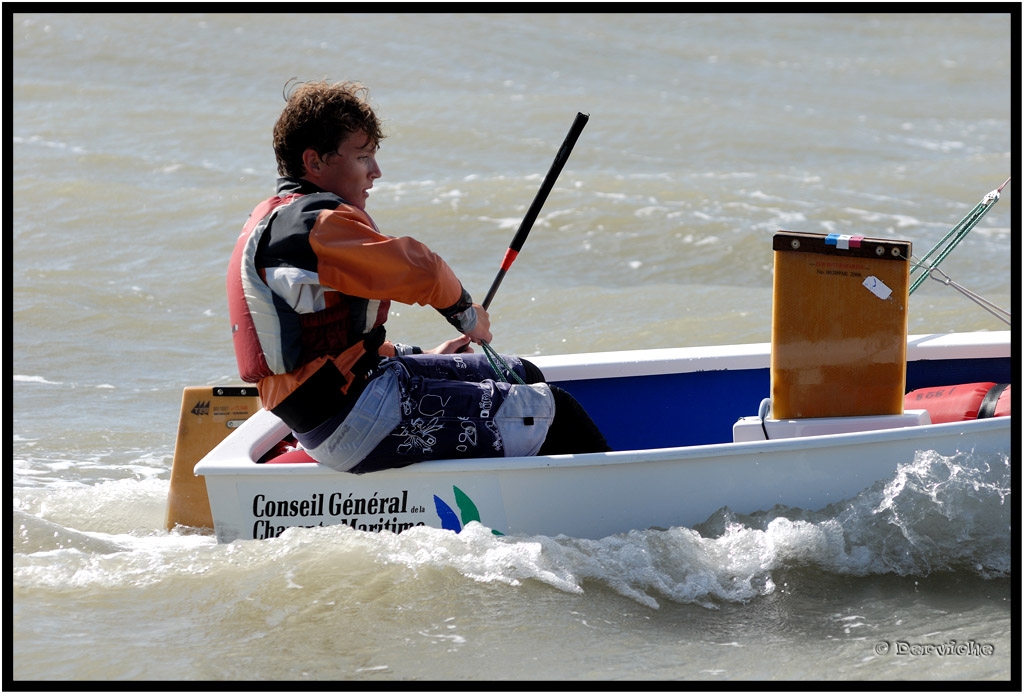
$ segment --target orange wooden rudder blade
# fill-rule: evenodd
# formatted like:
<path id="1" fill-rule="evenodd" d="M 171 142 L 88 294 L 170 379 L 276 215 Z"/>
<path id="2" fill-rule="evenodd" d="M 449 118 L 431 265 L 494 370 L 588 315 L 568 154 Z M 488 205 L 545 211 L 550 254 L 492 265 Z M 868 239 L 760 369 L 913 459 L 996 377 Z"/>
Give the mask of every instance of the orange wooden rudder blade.
<path id="1" fill-rule="evenodd" d="M 213 528 L 213 521 L 204 477 L 194 475 L 194 467 L 197 462 L 260 408 L 257 388 L 253 386 L 200 386 L 184 388 L 168 494 L 165 526 L 169 531 L 178 525 L 202 528 Z"/>
<path id="2" fill-rule="evenodd" d="M 853 236 L 778 231 L 773 238 L 774 264 L 771 364 L 771 414 L 774 419 L 788 419 L 902 414 L 906 379 L 906 341 L 908 317 L 910 243 Z"/>

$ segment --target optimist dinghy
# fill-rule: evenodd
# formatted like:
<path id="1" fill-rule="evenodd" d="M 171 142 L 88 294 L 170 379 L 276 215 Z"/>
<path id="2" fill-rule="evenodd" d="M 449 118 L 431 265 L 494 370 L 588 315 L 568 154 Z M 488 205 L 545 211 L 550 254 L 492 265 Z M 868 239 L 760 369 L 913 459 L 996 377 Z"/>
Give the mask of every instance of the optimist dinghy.
<path id="1" fill-rule="evenodd" d="M 771 343 L 676 348 L 530 357 L 550 381 L 573 393 L 603 431 L 613 452 L 492 459 L 439 460 L 356 476 L 319 465 L 295 445 L 286 424 L 261 408 L 253 386 L 185 389 L 168 499 L 167 525 L 212 528 L 219 542 L 276 537 L 291 527 L 342 524 L 364 531 L 397 533 L 421 525 L 458 531 L 474 520 L 501 534 L 535 534 L 598 538 L 635 529 L 697 525 L 725 506 L 736 513 L 751 513 L 781 505 L 816 510 L 851 497 L 878 482 L 892 479 L 899 467 L 930 451 L 959 458 L 959 465 L 987 465 L 995 455 L 1010 460 L 1012 356 L 1010 331 L 907 335 L 910 242 L 781 231 L 774 235 L 775 269 Z"/>

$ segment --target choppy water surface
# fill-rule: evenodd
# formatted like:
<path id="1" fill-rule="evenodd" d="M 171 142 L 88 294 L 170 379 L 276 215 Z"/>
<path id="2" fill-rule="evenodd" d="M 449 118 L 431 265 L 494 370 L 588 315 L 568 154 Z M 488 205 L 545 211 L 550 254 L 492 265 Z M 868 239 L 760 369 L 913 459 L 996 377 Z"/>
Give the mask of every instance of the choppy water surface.
<path id="1" fill-rule="evenodd" d="M 321 14 L 14 14 L 11 21 L 13 233 L 5 244 L 12 261 L 11 502 L 14 680 L 667 680 L 1003 680 L 1012 673 L 1011 462 L 918 454 L 892 478 L 828 509 L 769 509 L 749 517 L 723 510 L 698 527 L 639 531 L 594 541 L 560 537 L 497 537 L 472 524 L 461 535 L 424 528 L 397 536 L 364 534 L 342 528 L 291 531 L 278 539 L 217 545 L 211 536 L 164 531 L 164 508 L 182 387 L 235 382 L 222 277 L 237 232 L 251 208 L 270 193 L 275 175 L 269 136 L 288 77 L 365 81 L 388 129 L 369 210 L 386 233 L 417 235 L 444 256 L 479 299 L 578 110 L 592 117 L 491 309 L 496 347 L 523 355 L 769 341 L 773 234 L 780 229 L 910 239 L 919 256 L 1014 171 L 1011 142 L 1011 19 L 1008 15 L 484 14 Z M 1013 180 L 996 206 L 942 267 L 958 282 L 1009 310 L 1020 286 L 1011 281 Z M 911 298 L 911 333 L 1005 329 L 1004 325 L 952 290 L 931 281 Z M 388 325 L 393 337 L 430 347 L 451 335 L 432 310 L 396 305 Z"/>

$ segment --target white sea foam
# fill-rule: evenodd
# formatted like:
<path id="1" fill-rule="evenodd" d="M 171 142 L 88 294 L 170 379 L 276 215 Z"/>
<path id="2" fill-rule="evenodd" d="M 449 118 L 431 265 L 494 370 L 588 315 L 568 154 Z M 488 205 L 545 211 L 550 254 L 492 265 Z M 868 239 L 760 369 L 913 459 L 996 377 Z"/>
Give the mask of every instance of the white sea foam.
<path id="1" fill-rule="evenodd" d="M 51 381 L 42 376 L 35 376 L 14 374 L 11 379 L 16 382 L 33 383 L 39 383 L 51 385 L 62 385 L 63 383 L 59 381 Z"/>

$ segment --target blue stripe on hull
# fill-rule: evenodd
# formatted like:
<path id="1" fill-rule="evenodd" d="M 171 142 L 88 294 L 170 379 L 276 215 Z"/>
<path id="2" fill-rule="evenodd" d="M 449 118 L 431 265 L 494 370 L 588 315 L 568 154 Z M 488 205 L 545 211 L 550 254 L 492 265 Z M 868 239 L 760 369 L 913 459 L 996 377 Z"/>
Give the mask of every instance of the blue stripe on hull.
<path id="1" fill-rule="evenodd" d="M 732 441 L 732 426 L 740 417 L 757 415 L 760 402 L 770 394 L 770 369 L 709 371 L 674 374 L 555 382 L 574 395 L 587 410 L 601 429 L 614 451 L 712 444 Z M 1008 358 L 981 358 L 969 360 L 923 360 L 908 363 L 906 392 L 925 387 L 989 381 L 1009 384 L 1012 380 L 1012 361 Z"/>
<path id="2" fill-rule="evenodd" d="M 769 392 L 770 378 L 768 369 L 702 372 L 569 382 L 558 384 L 573 394 L 587 410 L 601 429 L 613 450 L 645 449 L 718 443 L 732 440 L 732 426 L 739 417 L 756 414 L 761 401 Z"/>

